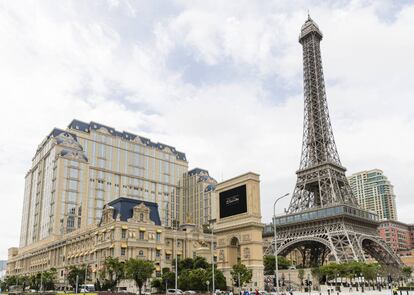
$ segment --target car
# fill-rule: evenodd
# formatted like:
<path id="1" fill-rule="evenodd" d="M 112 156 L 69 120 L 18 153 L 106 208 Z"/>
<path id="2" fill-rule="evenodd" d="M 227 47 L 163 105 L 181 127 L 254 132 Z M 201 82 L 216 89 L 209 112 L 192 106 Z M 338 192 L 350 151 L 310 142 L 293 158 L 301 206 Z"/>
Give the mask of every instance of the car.
<path id="1" fill-rule="evenodd" d="M 184 294 L 187 295 L 192 295 L 196 294 L 196 292 L 192 290 L 188 290 L 184 291 Z"/>
<path id="2" fill-rule="evenodd" d="M 258 291 L 260 295 L 268 295 L 270 294 L 266 291 Z"/>
<path id="3" fill-rule="evenodd" d="M 168 289 L 167 292 L 167 294 L 172 294 L 170 295 L 174 294 L 178 294 L 182 295 L 183 293 L 183 291 L 179 289 L 177 289 L 177 293 L 175 289 Z"/>

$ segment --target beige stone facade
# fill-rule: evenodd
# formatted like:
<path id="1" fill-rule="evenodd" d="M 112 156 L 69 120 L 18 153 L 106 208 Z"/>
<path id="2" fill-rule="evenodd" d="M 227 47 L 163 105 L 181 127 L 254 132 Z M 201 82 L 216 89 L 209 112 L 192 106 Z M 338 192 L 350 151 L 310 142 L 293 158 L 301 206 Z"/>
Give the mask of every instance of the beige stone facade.
<path id="1" fill-rule="evenodd" d="M 65 284 L 66 267 L 74 265 L 88 265 L 91 270 L 87 280 L 94 281 L 106 257 L 110 256 L 125 259 L 135 257 L 152 260 L 156 265 L 155 275 L 160 275 L 163 267 L 170 267 L 175 255 L 181 258 L 203 256 L 211 263 L 214 254 L 219 269 L 223 270 L 229 286 L 233 285 L 229 278 L 231 266 L 239 260 L 253 270 L 252 287 L 263 289 L 263 265 L 262 234 L 263 226 L 261 222 L 259 176 L 251 172 L 222 182 L 217 190 L 217 183 L 206 170 L 198 168 L 188 171 L 188 164 L 185 154 L 168 145 L 153 142 L 146 138 L 127 132 L 120 132 L 110 127 L 95 122 L 85 123 L 74 119 L 66 130 L 54 129 L 39 146 L 32 160 L 32 166 L 26 176 L 20 243 L 19 248 L 10 248 L 7 269 L 9 275 L 34 273 L 56 267 L 60 286 Z M 219 193 L 242 184 L 247 188 L 246 212 L 226 218 L 220 216 Z M 124 219 L 125 211 L 121 204 L 137 202 L 133 209 L 133 216 Z M 202 228 L 212 220 L 216 220 L 214 236 L 203 232 Z M 225 251 L 219 260 L 218 249 Z M 216 232 L 220 239 L 216 250 Z M 180 225 L 178 230 L 171 229 Z"/>
<path id="2" fill-rule="evenodd" d="M 52 268 L 56 268 L 58 272 L 58 280 L 60 285 L 65 285 L 65 268 L 71 265 L 82 265 L 86 264 L 91 268 L 87 279 L 94 282 L 105 258 L 109 256 L 125 260 L 132 257 L 146 259 L 154 261 L 156 267 L 155 276 L 161 275 L 162 268 L 166 267 L 170 268 L 176 254 L 180 260 L 189 257 L 202 256 L 211 261 L 212 234 L 203 234 L 194 224 L 183 224 L 178 231 L 157 224 L 150 217 L 150 210 L 144 203 L 134 206 L 132 216 L 126 221 L 122 221 L 119 217 L 114 218 L 114 207 L 108 206 L 104 209 L 101 224 L 87 227 L 65 234 L 59 239 L 52 241 L 42 241 L 19 249 L 13 248 L 9 249 L 8 266 L 8 274 L 29 274 Z"/>
<path id="3" fill-rule="evenodd" d="M 216 188 L 217 218 L 215 229 L 215 235 L 217 239 L 217 244 L 218 258 L 217 265 L 218 269 L 222 270 L 227 280 L 227 285 L 233 285 L 230 273 L 233 265 L 239 262 L 245 265 L 252 270 L 253 276 L 249 287 L 263 290 L 264 285 L 263 264 L 263 248 L 262 233 L 264 225 L 261 222 L 260 195 L 260 186 L 259 175 L 250 172 L 234 178 L 219 183 Z M 242 203 L 247 202 L 245 207 L 236 204 L 235 214 L 228 214 L 229 210 L 234 210 L 230 207 L 225 209 L 224 205 L 234 203 Z M 228 195 L 226 200 L 223 200 L 226 192 L 229 192 L 242 188 L 239 192 Z M 245 193 L 245 199 L 242 197 Z"/>
<path id="4" fill-rule="evenodd" d="M 184 153 L 178 151 L 173 147 L 160 143 L 155 143 L 146 138 L 126 132 L 120 132 L 110 127 L 95 122 L 85 123 L 74 119 L 66 130 L 54 129 L 39 146 L 33 159 L 32 166 L 26 176 L 20 243 L 20 247 L 28 246 L 39 241 L 50 242 L 60 235 L 65 234 L 77 229 L 85 229 L 99 222 L 104 204 L 121 196 L 149 201 L 158 203 L 162 225 L 171 226 L 174 221 L 183 222 L 182 200 L 180 196 L 180 181 L 189 167 Z"/>

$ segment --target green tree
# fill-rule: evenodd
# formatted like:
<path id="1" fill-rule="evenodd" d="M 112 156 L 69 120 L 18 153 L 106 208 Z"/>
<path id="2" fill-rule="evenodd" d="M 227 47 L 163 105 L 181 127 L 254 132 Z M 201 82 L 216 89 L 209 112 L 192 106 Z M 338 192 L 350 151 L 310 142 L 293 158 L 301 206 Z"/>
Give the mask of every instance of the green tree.
<path id="1" fill-rule="evenodd" d="M 233 265 L 232 269 L 230 272 L 232 279 L 234 283 L 237 287 L 243 286 L 245 283 L 249 283 L 251 281 L 252 275 L 252 270 L 247 268 L 244 264 L 239 263 L 234 265 Z"/>
<path id="2" fill-rule="evenodd" d="M 102 270 L 99 273 L 100 278 L 103 280 L 103 289 L 105 290 L 109 289 L 113 291 L 116 286 L 123 277 L 124 279 L 124 263 L 120 262 L 118 258 L 108 257 L 104 261 Z"/>
<path id="3" fill-rule="evenodd" d="M 408 266 L 404 266 L 402 269 L 402 273 L 405 279 L 407 279 L 411 277 L 412 269 L 412 268 Z"/>
<path id="4" fill-rule="evenodd" d="M 264 271 L 266 275 L 273 275 L 275 272 L 275 256 L 273 255 L 268 255 L 264 256 Z M 278 269 L 288 269 L 291 264 L 291 261 L 290 261 L 284 257 L 280 256 L 278 256 Z"/>
<path id="5" fill-rule="evenodd" d="M 197 269 L 191 270 L 188 275 L 189 279 L 189 286 L 191 290 L 199 291 L 203 291 L 207 290 L 207 287 L 206 282 L 208 277 L 207 276 L 207 271 L 204 269 L 199 268 Z M 210 283 L 211 285 L 211 280 Z"/>
<path id="6" fill-rule="evenodd" d="M 156 278 L 151 281 L 151 286 L 152 288 L 156 288 L 158 292 L 162 291 L 164 287 L 163 284 L 162 279 L 160 278 Z"/>
<path id="7" fill-rule="evenodd" d="M 175 286 L 175 273 L 170 271 L 169 270 L 168 268 L 164 268 L 162 276 L 163 288 L 164 291 L 167 284 L 167 289 L 172 286 L 176 287 Z"/>
<path id="8" fill-rule="evenodd" d="M 55 289 L 55 285 L 57 272 L 55 268 L 51 268 L 50 270 L 44 271 L 44 272 L 40 274 L 42 283 L 43 285 L 43 290 L 53 290 Z"/>
<path id="9" fill-rule="evenodd" d="M 78 283 L 81 284 L 85 281 L 85 271 L 86 266 L 84 265 L 79 267 L 77 266 L 69 266 L 67 269 L 67 279 L 70 285 L 74 288 L 76 287 L 76 278 L 78 275 Z"/>
<path id="10" fill-rule="evenodd" d="M 216 289 L 225 290 L 226 288 L 226 280 L 223 273 L 219 270 L 216 268 L 215 267 L 214 273 L 215 283 L 215 287 Z M 211 287 L 212 285 L 213 278 L 212 275 L 212 270 L 213 269 L 209 268 L 206 275 L 207 275 L 205 281 L 209 280 L 210 282 Z"/>
<path id="11" fill-rule="evenodd" d="M 207 258 L 196 256 L 198 257 L 195 257 L 193 265 L 193 269 L 201 268 L 206 269 L 212 266 L 208 263 L 206 259 Z"/>
<path id="12" fill-rule="evenodd" d="M 40 273 L 34 273 L 29 276 L 29 282 L 30 288 L 35 290 L 38 291 L 39 291 L 40 287 L 41 275 Z"/>
<path id="13" fill-rule="evenodd" d="M 5 277 L 3 284 L 4 284 L 4 288 L 1 289 L 9 289 L 10 286 L 17 285 L 21 285 L 21 278 L 19 276 L 15 275 L 9 275 Z"/>
<path id="14" fill-rule="evenodd" d="M 139 289 L 139 294 L 141 295 L 141 291 L 143 284 L 148 280 L 146 279 L 150 278 L 155 268 L 152 262 L 150 261 L 140 260 L 142 259 L 140 259 L 131 258 L 126 261 L 125 266 L 125 273 L 127 278 L 134 280 Z"/>
<path id="15" fill-rule="evenodd" d="M 182 270 L 178 278 L 178 288 L 185 290 L 191 289 L 190 284 L 190 272 L 193 270 L 191 269 L 186 269 Z M 175 282 L 175 278 L 174 276 L 174 280 Z"/>
<path id="16" fill-rule="evenodd" d="M 194 268 L 194 260 L 191 258 L 186 258 L 184 259 L 179 261 L 178 265 L 178 269 L 179 273 L 180 274 L 182 270 L 190 270 Z M 175 263 L 175 261 L 172 262 Z"/>
<path id="17" fill-rule="evenodd" d="M 25 290 L 28 285 L 29 287 L 30 282 L 29 280 L 29 276 L 27 275 L 21 275 L 23 276 L 19 276 L 18 282 L 19 280 L 19 285 L 22 285 L 22 290 Z"/>

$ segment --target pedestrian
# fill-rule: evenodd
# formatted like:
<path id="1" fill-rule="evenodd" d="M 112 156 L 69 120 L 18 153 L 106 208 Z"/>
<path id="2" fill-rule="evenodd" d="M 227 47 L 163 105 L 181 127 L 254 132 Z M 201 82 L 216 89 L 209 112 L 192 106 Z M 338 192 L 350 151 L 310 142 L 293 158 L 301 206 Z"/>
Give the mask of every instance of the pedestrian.
<path id="1" fill-rule="evenodd" d="M 233 295 L 232 289 L 231 291 L 230 289 L 229 295 Z"/>
<path id="2" fill-rule="evenodd" d="M 255 295 L 259 295 L 259 292 L 257 288 L 255 290 Z"/>

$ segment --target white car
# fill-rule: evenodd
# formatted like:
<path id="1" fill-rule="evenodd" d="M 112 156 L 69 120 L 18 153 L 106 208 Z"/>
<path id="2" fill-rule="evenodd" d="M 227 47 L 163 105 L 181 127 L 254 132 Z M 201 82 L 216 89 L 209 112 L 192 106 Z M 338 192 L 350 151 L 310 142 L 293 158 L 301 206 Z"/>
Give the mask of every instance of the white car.
<path id="1" fill-rule="evenodd" d="M 173 295 L 171 294 L 177 294 L 182 295 L 183 293 L 183 291 L 179 289 L 177 289 L 177 293 L 175 289 L 168 289 L 167 292 L 167 294 Z"/>

